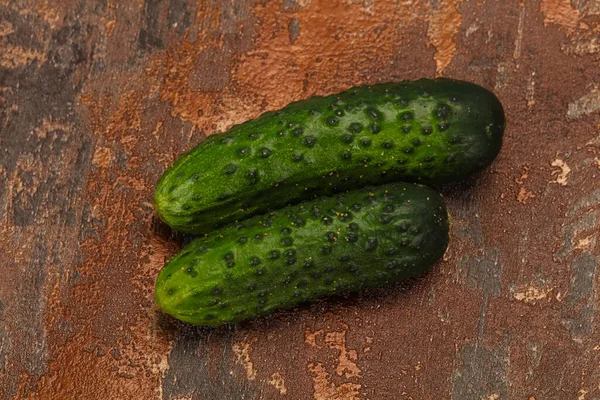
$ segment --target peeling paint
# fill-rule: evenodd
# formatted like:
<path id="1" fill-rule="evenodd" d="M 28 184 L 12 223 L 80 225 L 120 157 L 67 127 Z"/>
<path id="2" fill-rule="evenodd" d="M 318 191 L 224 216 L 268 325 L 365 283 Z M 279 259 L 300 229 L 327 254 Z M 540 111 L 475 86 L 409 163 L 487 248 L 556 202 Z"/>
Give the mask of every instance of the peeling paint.
<path id="1" fill-rule="evenodd" d="M 431 43 L 436 49 L 436 53 L 434 57 L 436 64 L 436 72 L 439 77 L 452 61 L 457 48 L 454 37 L 459 30 L 462 22 L 462 17 L 458 9 L 463 0 L 439 0 L 436 7 L 433 8 L 428 29 L 428 36 Z"/>
<path id="2" fill-rule="evenodd" d="M 314 400 L 359 400 L 361 385 L 354 383 L 342 383 L 338 385 L 331 380 L 331 374 L 327 373 L 325 369 L 321 363 L 310 363 L 307 368 L 313 375 Z"/>
<path id="3" fill-rule="evenodd" d="M 584 116 L 600 111 L 600 87 L 594 86 L 590 92 L 578 99 L 568 104 L 567 118 L 573 120 L 578 119 Z"/>
<path id="4" fill-rule="evenodd" d="M 245 338 L 242 342 L 234 343 L 232 346 L 232 350 L 235 357 L 236 363 L 240 365 L 244 368 L 248 380 L 256 380 L 257 371 L 250 357 L 250 353 L 252 344 L 256 342 L 258 338 L 254 337 L 252 338 Z"/>
<path id="5" fill-rule="evenodd" d="M 336 370 L 337 375 L 349 378 L 360 377 L 361 370 L 356 364 L 357 358 L 357 354 L 356 350 L 346 348 L 346 330 L 340 332 L 331 332 L 326 334 L 325 341 L 329 347 L 339 351 L 338 363 Z"/>
<path id="6" fill-rule="evenodd" d="M 570 0 L 542 0 L 540 4 L 540 10 L 544 15 L 544 25 L 556 24 L 566 29 L 567 33 L 572 33 L 577 28 L 580 16 L 579 11 L 571 6 Z"/>
<path id="7" fill-rule="evenodd" d="M 554 167 L 558 167 L 559 168 L 552 171 L 552 175 L 557 175 L 556 180 L 549 182 L 554 183 L 563 186 L 567 185 L 568 181 L 567 177 L 571 171 L 571 168 L 561 159 L 556 159 L 550 164 Z"/>
<path id="8" fill-rule="evenodd" d="M 546 299 L 550 293 L 553 289 L 552 288 L 544 289 L 536 288 L 538 287 L 528 286 L 530 287 L 514 289 L 513 296 L 516 300 L 526 303 L 534 303 L 540 300 Z"/>
<path id="9" fill-rule="evenodd" d="M 12 69 L 28 65 L 35 61 L 42 65 L 46 60 L 46 56 L 43 52 L 31 49 L 26 49 L 21 47 L 5 44 L 0 54 L 0 67 Z"/>
<path id="10" fill-rule="evenodd" d="M 285 382 L 283 378 L 279 372 L 274 372 L 271 376 L 269 383 L 270 384 L 278 390 L 281 395 L 286 395 L 287 393 L 287 389 L 285 385 Z"/>

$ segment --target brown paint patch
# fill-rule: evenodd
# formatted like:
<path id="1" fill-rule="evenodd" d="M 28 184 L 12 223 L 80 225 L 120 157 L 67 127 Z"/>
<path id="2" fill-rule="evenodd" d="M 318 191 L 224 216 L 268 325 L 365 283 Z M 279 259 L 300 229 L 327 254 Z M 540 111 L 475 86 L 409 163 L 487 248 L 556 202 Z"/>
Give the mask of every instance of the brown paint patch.
<path id="1" fill-rule="evenodd" d="M 250 357 L 250 353 L 252 345 L 257 341 L 257 337 L 251 337 L 253 338 L 246 337 L 243 341 L 235 343 L 232 346 L 233 353 L 235 357 L 235 362 L 243 367 L 246 373 L 247 380 L 256 380 L 257 371 Z"/>
<path id="2" fill-rule="evenodd" d="M 429 39 L 432 45 L 437 49 L 434 57 L 436 65 L 436 72 L 439 77 L 443 72 L 451 62 L 457 49 L 457 46 L 454 37 L 459 30 L 462 23 L 462 17 L 458 9 L 463 0 L 440 0 L 437 7 L 432 9 L 429 21 L 428 34 Z"/>
<path id="3" fill-rule="evenodd" d="M 353 383 L 343 383 L 338 385 L 331 381 L 331 374 L 327 373 L 325 369 L 321 363 L 310 363 L 307 368 L 313 375 L 314 400 L 359 400 L 361 385 Z"/>
<path id="4" fill-rule="evenodd" d="M 536 196 L 533 192 L 529 191 L 524 187 L 521 187 L 516 197 L 518 202 L 522 204 L 526 204 L 528 200 L 536 197 Z"/>

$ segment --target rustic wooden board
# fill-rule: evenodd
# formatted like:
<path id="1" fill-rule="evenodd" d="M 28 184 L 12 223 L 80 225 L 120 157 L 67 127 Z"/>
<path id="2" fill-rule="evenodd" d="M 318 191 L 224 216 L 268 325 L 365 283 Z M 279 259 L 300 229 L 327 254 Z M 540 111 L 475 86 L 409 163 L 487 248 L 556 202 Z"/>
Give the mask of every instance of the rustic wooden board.
<path id="1" fill-rule="evenodd" d="M 598 329 L 600 241 L 600 4 L 593 0 L 226 0 L 0 0 L 0 274 L 0 399 L 450 399 L 600 399 L 600 333 Z M 356 297 L 320 303 L 229 329 L 205 330 L 182 325 L 156 312 L 153 302 L 153 280 L 166 259 L 178 250 L 180 238 L 156 222 L 151 204 L 153 187 L 166 165 L 206 136 L 313 94 L 329 94 L 355 85 L 438 75 L 470 80 L 494 90 L 505 104 L 509 124 L 502 153 L 491 169 L 468 182 L 442 188 L 453 217 L 451 248 L 432 272 L 412 286 L 378 290 Z"/>

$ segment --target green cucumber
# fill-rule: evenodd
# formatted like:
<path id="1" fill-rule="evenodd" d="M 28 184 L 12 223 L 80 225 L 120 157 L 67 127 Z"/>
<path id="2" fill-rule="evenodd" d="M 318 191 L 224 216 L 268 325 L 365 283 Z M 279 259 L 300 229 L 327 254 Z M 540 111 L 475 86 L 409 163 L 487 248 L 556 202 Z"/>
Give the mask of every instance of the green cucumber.
<path id="1" fill-rule="evenodd" d="M 182 321 L 205 326 L 218 326 L 272 313 L 275 309 L 285 309 L 326 296 L 392 283 L 421 274 L 444 254 L 448 243 L 449 220 L 441 194 L 425 186 L 408 183 L 396 183 L 373 187 L 368 187 L 329 197 L 322 197 L 250 218 L 239 224 L 232 224 L 195 239 L 165 265 L 158 275 L 155 291 L 156 301 L 163 311 Z"/>
<path id="2" fill-rule="evenodd" d="M 277 112 L 268 112 L 258 118 L 233 127 L 225 133 L 210 137 L 182 156 L 164 173 L 157 186 L 155 196 L 156 209 L 161 219 L 175 229 L 191 233 L 205 233 L 219 226 L 289 204 L 362 186 L 401 181 L 435 184 L 460 180 L 483 169 L 491 163 L 500 150 L 505 123 L 502 105 L 492 93 L 474 84 L 448 79 L 422 80 L 412 82 L 391 83 L 357 87 L 335 95 L 311 98 L 291 104 Z"/>

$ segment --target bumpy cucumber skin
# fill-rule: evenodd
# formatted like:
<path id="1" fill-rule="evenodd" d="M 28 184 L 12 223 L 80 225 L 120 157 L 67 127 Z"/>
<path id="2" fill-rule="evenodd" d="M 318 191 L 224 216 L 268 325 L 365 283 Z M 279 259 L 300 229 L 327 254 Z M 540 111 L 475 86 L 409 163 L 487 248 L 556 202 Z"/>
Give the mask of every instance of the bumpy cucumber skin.
<path id="1" fill-rule="evenodd" d="M 222 225 L 289 204 L 362 186 L 401 181 L 436 184 L 460 180 L 487 167 L 499 153 L 505 124 L 504 112 L 500 102 L 490 91 L 471 83 L 447 79 L 423 80 L 358 87 L 327 97 L 316 97 L 290 104 L 278 112 L 269 112 L 255 119 L 233 127 L 225 133 L 212 136 L 181 157 L 164 173 L 157 186 L 155 197 L 156 208 L 161 219 L 176 230 L 192 233 L 204 233 Z"/>
<path id="2" fill-rule="evenodd" d="M 367 187 L 331 197 L 322 197 L 248 219 L 241 224 L 232 224 L 194 240 L 166 264 L 158 275 L 155 291 L 156 301 L 163 311 L 182 321 L 205 326 L 218 326 L 272 313 L 275 309 L 286 309 L 301 303 L 332 295 L 395 282 L 421 274 L 441 257 L 447 248 L 449 224 L 447 212 L 441 195 L 428 187 L 407 183 L 398 183 L 372 187 Z"/>

